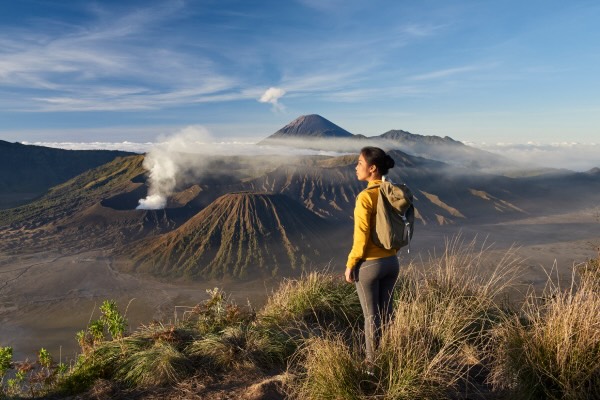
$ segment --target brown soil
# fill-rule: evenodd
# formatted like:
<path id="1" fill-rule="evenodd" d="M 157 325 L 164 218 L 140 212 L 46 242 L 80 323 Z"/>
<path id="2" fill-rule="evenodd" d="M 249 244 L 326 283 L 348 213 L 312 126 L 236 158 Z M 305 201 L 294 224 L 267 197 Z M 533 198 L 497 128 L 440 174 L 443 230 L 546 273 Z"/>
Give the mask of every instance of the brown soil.
<path id="1" fill-rule="evenodd" d="M 107 400 L 116 398 L 134 400 L 160 400 L 164 399 L 175 400 L 278 400 L 287 398 L 283 387 L 286 378 L 286 374 L 266 373 L 254 370 L 244 370 L 222 375 L 204 376 L 200 375 L 181 381 L 173 387 L 138 389 L 129 389 L 109 381 L 103 380 L 98 382 L 88 391 L 80 395 L 66 398 L 65 400 Z"/>

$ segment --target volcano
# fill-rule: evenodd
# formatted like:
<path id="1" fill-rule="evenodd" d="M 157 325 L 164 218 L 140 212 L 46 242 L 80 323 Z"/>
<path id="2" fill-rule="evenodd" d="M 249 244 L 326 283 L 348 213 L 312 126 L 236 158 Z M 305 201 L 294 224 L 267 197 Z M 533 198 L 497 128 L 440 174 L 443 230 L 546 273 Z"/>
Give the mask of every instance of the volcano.
<path id="1" fill-rule="evenodd" d="M 325 220 L 308 210 L 298 202 L 282 194 L 240 192 L 227 194 L 220 197 L 177 229 L 164 235 L 139 242 L 128 250 L 133 261 L 135 270 L 161 276 L 180 276 L 193 279 L 230 277 L 242 279 L 283 275 L 293 275 L 309 267 L 312 260 L 319 257 L 327 242 L 326 237 L 327 225 Z"/>
<path id="2" fill-rule="evenodd" d="M 319 138 L 344 138 L 353 137 L 354 135 L 330 121 L 319 115 L 313 114 L 309 115 L 304 115 L 297 118 L 264 140 L 287 138 L 300 138 L 304 137 Z"/>

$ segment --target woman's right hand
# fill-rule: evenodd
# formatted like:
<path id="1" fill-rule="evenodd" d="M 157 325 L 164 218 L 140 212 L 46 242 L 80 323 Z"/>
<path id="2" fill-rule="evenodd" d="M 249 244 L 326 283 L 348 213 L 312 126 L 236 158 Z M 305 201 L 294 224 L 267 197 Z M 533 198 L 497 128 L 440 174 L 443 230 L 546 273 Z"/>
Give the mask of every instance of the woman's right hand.
<path id="1" fill-rule="evenodd" d="M 349 268 L 346 268 L 345 273 L 345 280 L 349 283 L 354 283 L 353 274 L 353 270 Z"/>

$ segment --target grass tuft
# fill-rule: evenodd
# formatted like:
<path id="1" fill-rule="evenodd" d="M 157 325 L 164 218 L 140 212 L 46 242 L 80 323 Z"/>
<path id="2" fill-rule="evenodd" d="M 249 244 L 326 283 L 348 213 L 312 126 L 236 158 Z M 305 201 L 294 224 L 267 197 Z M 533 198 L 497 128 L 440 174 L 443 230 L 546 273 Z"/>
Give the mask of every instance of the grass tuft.
<path id="1" fill-rule="evenodd" d="M 323 326 L 334 325 L 339 328 L 351 326 L 362 317 L 362 311 L 354 285 L 349 285 L 338 276 L 334 276 L 323 272 L 311 272 L 298 279 L 287 279 L 279 287 L 268 299 L 263 309 L 259 312 L 258 317 L 261 323 L 284 327 L 297 327 L 302 324 L 315 324 Z"/>
<path id="2" fill-rule="evenodd" d="M 161 386 L 174 383 L 186 376 L 192 371 L 192 365 L 190 361 L 184 354 L 179 351 L 170 343 L 160 340 L 158 340 L 149 348 L 136 352 L 130 354 L 119 366 L 115 373 L 115 377 L 129 385 L 145 387 L 152 386 Z"/>
<path id="3" fill-rule="evenodd" d="M 507 319 L 495 329 L 496 343 L 493 349 L 493 362 L 490 380 L 495 387 L 510 389 L 520 398 L 579 399 L 600 398 L 600 300 L 598 282 L 595 276 L 585 274 L 578 283 L 564 290 L 556 286 L 549 287 L 541 298 L 532 293 L 528 297 L 519 316 Z"/>
<path id="4" fill-rule="evenodd" d="M 294 360 L 296 364 L 301 363 L 303 367 L 288 388 L 292 397 L 300 399 L 312 400 L 323 399 L 345 399 L 352 400 L 361 398 L 361 385 L 369 383 L 369 377 L 361 367 L 361 358 L 356 351 L 351 348 L 343 336 L 334 334 L 328 337 L 315 337 L 306 341 L 299 351 Z"/>

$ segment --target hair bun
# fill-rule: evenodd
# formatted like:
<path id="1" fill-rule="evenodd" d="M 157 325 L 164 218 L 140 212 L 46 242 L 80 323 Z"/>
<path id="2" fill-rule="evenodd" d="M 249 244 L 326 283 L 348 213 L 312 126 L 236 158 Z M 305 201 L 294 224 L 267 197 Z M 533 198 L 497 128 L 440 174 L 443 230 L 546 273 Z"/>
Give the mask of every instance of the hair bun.
<path id="1" fill-rule="evenodd" d="M 385 157 L 385 165 L 389 170 L 389 168 L 393 168 L 395 166 L 395 162 L 393 158 L 390 155 L 386 154 Z"/>

